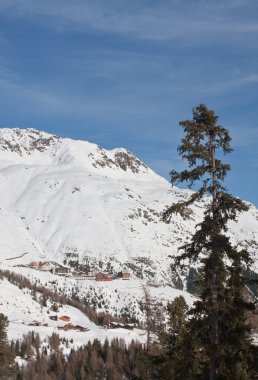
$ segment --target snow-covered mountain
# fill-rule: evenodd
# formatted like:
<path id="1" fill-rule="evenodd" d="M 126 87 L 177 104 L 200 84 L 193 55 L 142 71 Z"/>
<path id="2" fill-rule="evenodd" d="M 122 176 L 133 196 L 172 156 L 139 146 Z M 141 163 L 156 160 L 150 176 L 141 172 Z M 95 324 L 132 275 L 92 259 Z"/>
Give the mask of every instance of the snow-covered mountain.
<path id="1" fill-rule="evenodd" d="M 142 303 L 144 296 L 143 288 L 149 279 L 151 297 L 165 309 L 166 303 L 181 294 L 190 305 L 195 298 L 183 290 L 174 289 L 171 285 L 182 288 L 183 282 L 171 268 L 171 255 L 176 255 L 179 247 L 188 239 L 196 224 L 201 219 L 206 200 L 192 206 L 189 220 L 175 215 L 169 225 L 161 222 L 160 215 L 167 205 L 188 198 L 190 191 L 173 187 L 163 178 L 155 173 L 131 153 L 124 149 L 116 149 L 109 151 L 89 142 L 64 139 L 32 129 L 0 129 L 0 270 L 8 269 L 29 279 L 31 283 L 41 285 L 56 293 L 79 299 L 95 307 L 96 311 L 102 311 L 144 322 Z M 24 333 L 33 330 L 46 340 L 55 332 L 69 339 L 73 337 L 75 348 L 96 337 L 102 341 L 106 338 L 123 337 L 128 343 L 132 338 L 144 342 L 146 338 L 144 331 L 135 329 L 130 331 L 119 329 L 105 331 L 93 323 L 75 307 L 58 304 L 59 314 L 69 315 L 73 324 L 79 324 L 90 331 L 83 332 L 60 331 L 60 321 L 51 321 L 49 316 L 53 311 L 53 300 L 49 299 L 44 306 L 41 301 L 42 295 L 34 292 L 28 288 L 21 289 L 18 283 L 10 282 L 7 276 L 0 279 L 0 313 L 6 314 L 10 321 L 8 335 L 10 339 L 21 338 Z M 115 273 L 127 267 L 134 276 L 130 281 L 116 280 L 108 283 L 89 280 L 79 280 L 74 277 L 66 277 L 21 266 L 32 261 L 51 261 L 72 266 L 85 265 L 91 270 L 106 270 Z M 256 268 L 258 272 L 258 211 L 252 205 L 250 210 L 239 217 L 239 222 L 230 224 L 230 234 L 233 242 L 250 250 L 256 261 Z M 35 326 L 35 320 L 44 324 Z"/>
<path id="2" fill-rule="evenodd" d="M 177 253 L 178 248 L 187 238 L 202 215 L 205 201 L 192 207 L 190 219 L 185 220 L 175 215 L 170 224 L 160 222 L 160 214 L 169 204 L 189 197 L 189 190 L 181 190 L 170 185 L 166 180 L 155 173 L 131 153 L 124 149 L 106 150 L 92 143 L 62 138 L 32 129 L 0 129 L 0 262 L 6 265 L 28 263 L 33 260 L 51 260 L 74 265 L 78 262 L 89 265 L 91 269 L 97 268 L 108 269 L 115 272 L 127 266 L 136 276 L 172 283 L 173 277 L 171 273 L 169 256 Z M 230 228 L 232 239 L 238 245 L 248 247 L 255 257 L 258 246 L 258 211 L 252 205 L 250 210 L 239 217 L 239 222 L 231 224 Z"/>

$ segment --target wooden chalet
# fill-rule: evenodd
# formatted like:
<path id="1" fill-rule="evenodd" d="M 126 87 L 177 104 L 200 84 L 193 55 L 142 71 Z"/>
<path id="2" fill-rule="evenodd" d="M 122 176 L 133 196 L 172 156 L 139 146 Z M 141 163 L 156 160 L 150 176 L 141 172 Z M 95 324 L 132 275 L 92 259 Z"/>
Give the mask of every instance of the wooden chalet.
<path id="1" fill-rule="evenodd" d="M 95 277 L 96 281 L 112 281 L 113 277 L 112 279 L 112 274 L 105 272 L 99 272 L 97 273 L 96 273 Z"/>
<path id="2" fill-rule="evenodd" d="M 124 279 L 122 280 L 127 280 L 131 279 L 131 275 L 132 276 L 130 272 L 126 269 L 124 267 L 124 269 L 117 273 L 117 278 Z"/>
<path id="3" fill-rule="evenodd" d="M 43 324 L 43 322 L 39 321 L 34 321 L 30 323 L 29 322 L 29 326 L 42 326 Z"/>
<path id="4" fill-rule="evenodd" d="M 132 277 L 131 276 L 130 272 L 126 271 L 121 271 L 121 278 L 124 280 L 128 280 Z"/>
<path id="5" fill-rule="evenodd" d="M 133 330 L 135 326 L 134 324 L 128 324 L 130 323 L 125 324 L 117 322 L 109 322 L 108 328 L 113 328 L 111 329 L 120 328 L 131 330 Z"/>
<path id="6" fill-rule="evenodd" d="M 95 278 L 95 273 L 87 273 L 89 274 L 83 273 L 77 273 L 79 272 L 73 274 L 74 279 L 79 280 L 95 280 L 96 276 Z"/>
<path id="7" fill-rule="evenodd" d="M 71 318 L 68 316 L 61 316 L 60 315 L 59 320 L 61 320 L 65 322 L 70 322 Z"/>
<path id="8" fill-rule="evenodd" d="M 40 263 L 36 261 L 32 261 L 29 265 L 28 263 L 28 267 L 35 269 L 39 269 L 38 268 L 40 265 Z"/>
<path id="9" fill-rule="evenodd" d="M 55 267 L 51 269 L 51 272 L 54 274 L 61 276 L 67 276 L 71 275 L 71 268 L 67 267 Z"/>
<path id="10" fill-rule="evenodd" d="M 72 331 L 77 331 L 84 332 L 89 331 L 88 329 L 82 326 L 78 325 L 74 325 L 70 323 L 63 326 L 59 326 L 58 329 L 60 330 L 69 331 L 74 330 Z"/>
<path id="11" fill-rule="evenodd" d="M 53 270 L 54 267 L 55 269 L 55 264 L 54 264 L 50 262 L 44 262 L 40 263 L 40 264 L 38 269 L 42 271 L 49 271 Z"/>
<path id="12" fill-rule="evenodd" d="M 58 320 L 58 316 L 57 315 L 53 315 L 48 317 L 50 318 L 48 319 L 56 321 Z"/>

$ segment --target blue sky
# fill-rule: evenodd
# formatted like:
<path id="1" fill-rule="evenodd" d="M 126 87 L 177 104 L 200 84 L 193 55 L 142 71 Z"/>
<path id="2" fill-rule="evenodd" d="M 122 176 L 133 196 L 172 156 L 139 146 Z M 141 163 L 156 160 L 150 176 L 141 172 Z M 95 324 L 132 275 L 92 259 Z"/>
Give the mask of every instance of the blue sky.
<path id="1" fill-rule="evenodd" d="M 176 150 L 182 136 L 178 122 L 191 117 L 191 108 L 202 102 L 216 111 L 221 124 L 230 130 L 234 152 L 227 159 L 233 167 L 226 184 L 231 192 L 258 205 L 258 155 L 257 151 L 258 131 L 258 109 L 257 105 L 258 85 L 258 0 L 149 0 L 85 1 L 79 0 L 0 0 L 0 102 L 1 110 L 0 127 L 36 128 L 67 137 L 90 140 L 106 148 L 125 147 L 133 152 L 156 171 L 167 178 L 170 170 L 184 168 Z"/>

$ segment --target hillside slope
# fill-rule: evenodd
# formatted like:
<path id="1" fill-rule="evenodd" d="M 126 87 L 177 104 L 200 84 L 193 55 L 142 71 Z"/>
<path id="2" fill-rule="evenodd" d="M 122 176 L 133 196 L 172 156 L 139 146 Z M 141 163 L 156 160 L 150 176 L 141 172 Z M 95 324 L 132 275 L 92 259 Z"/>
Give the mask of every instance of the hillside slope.
<path id="1" fill-rule="evenodd" d="M 190 219 L 185 220 L 175 215 L 170 225 L 160 222 L 160 214 L 165 207 L 173 202 L 184 199 L 189 195 L 189 190 L 183 190 L 173 187 L 163 178 L 156 174 L 131 153 L 124 149 L 116 149 L 109 151 L 89 142 L 64 139 L 32 129 L 0 129 L 0 261 L 5 264 L 14 265 L 29 262 L 33 260 L 54 260 L 58 262 L 76 265 L 77 262 L 89 264 L 92 269 L 108 269 L 115 272 L 126 266 L 136 275 L 172 283 L 169 255 L 177 254 L 178 248 L 187 239 L 202 216 L 204 203 L 199 203 L 192 207 Z M 238 223 L 231 224 L 230 233 L 233 241 L 240 246 L 248 247 L 253 255 L 257 254 L 258 240 L 258 212 L 253 205 L 250 211 L 240 216 Z"/>

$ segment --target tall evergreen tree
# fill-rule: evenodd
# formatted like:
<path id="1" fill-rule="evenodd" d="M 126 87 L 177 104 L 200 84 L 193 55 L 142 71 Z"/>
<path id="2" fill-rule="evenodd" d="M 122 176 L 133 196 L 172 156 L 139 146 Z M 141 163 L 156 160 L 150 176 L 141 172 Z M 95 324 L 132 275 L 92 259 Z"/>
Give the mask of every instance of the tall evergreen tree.
<path id="1" fill-rule="evenodd" d="M 161 329 L 159 335 L 160 341 L 165 350 L 165 361 L 162 370 L 162 375 L 164 379 L 175 380 L 179 380 L 186 375 L 186 369 L 184 365 L 181 365 L 185 362 L 183 356 L 189 354 L 183 348 L 183 347 L 187 349 L 186 339 L 188 338 L 188 327 L 187 314 L 188 308 L 185 299 L 181 296 L 175 298 L 172 302 L 167 305 L 168 321 Z"/>
<path id="2" fill-rule="evenodd" d="M 189 214 L 188 206 L 208 195 L 211 199 L 204 213 L 203 221 L 198 225 L 190 242 L 182 247 L 182 253 L 176 260 L 176 264 L 181 265 L 183 260 L 200 264 L 200 298 L 191 310 L 192 318 L 190 325 L 191 333 L 196 336 L 201 349 L 203 364 L 202 376 L 196 374 L 196 378 L 213 380 L 222 379 L 252 379 L 251 374 L 248 368 L 248 354 L 250 350 L 250 332 L 245 320 L 245 310 L 254 306 L 244 299 L 244 289 L 246 283 L 241 271 L 242 266 L 251 264 L 251 259 L 248 252 L 233 247 L 227 235 L 228 225 L 229 220 L 236 221 L 238 213 L 249 210 L 247 204 L 229 194 L 223 184 L 225 178 L 231 166 L 219 160 L 220 153 L 227 154 L 232 151 L 230 144 L 231 139 L 228 130 L 217 124 L 218 118 L 213 111 L 207 108 L 203 103 L 192 110 L 192 120 L 184 120 L 179 123 L 183 128 L 185 134 L 181 145 L 177 148 L 179 153 L 187 162 L 189 169 L 181 172 L 171 171 L 171 184 L 187 182 L 190 188 L 197 183 L 200 187 L 185 201 L 176 203 L 167 208 L 163 215 L 163 220 L 169 222 L 173 214 L 178 213 L 185 217 Z M 242 372 L 241 377 L 236 377 L 240 372 L 240 367 Z"/>
<path id="3" fill-rule="evenodd" d="M 8 378 L 13 372 L 14 357 L 14 353 L 12 352 L 8 341 L 7 336 L 8 318 L 0 312 L 0 378 Z"/>

